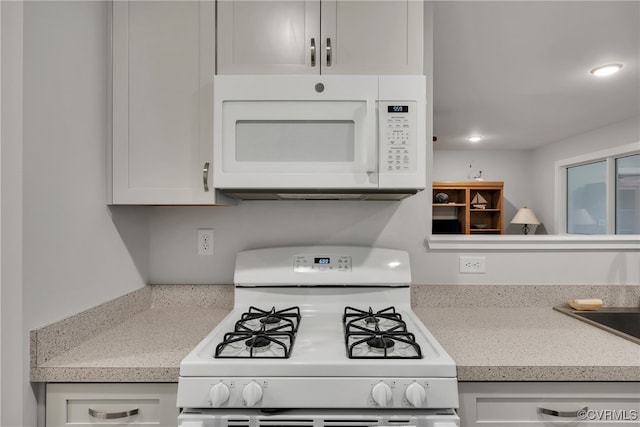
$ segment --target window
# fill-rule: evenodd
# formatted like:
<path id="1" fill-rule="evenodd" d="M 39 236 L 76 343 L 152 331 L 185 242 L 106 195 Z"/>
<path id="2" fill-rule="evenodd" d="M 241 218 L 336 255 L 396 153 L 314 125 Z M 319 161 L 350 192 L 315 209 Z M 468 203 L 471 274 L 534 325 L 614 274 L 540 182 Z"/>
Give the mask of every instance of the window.
<path id="1" fill-rule="evenodd" d="M 566 220 L 568 233 L 577 234 L 607 234 L 606 225 L 606 160 L 593 163 L 576 166 L 567 167 L 567 213 Z"/>
<path id="2" fill-rule="evenodd" d="M 640 156 L 637 143 L 568 160 L 558 163 L 561 189 L 560 187 L 558 231 L 573 234 L 597 235 L 602 234 L 640 234 Z"/>
<path id="3" fill-rule="evenodd" d="M 616 234 L 640 234 L 640 154 L 636 154 L 616 159 L 616 206 L 615 210 L 616 214 Z"/>

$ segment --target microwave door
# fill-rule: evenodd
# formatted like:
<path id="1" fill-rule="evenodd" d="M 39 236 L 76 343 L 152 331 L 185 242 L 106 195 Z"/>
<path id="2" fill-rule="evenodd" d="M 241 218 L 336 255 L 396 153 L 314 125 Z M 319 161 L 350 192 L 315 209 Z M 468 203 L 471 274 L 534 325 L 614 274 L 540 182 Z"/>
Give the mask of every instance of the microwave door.
<path id="1" fill-rule="evenodd" d="M 222 178 L 217 182 L 221 188 L 373 188 L 377 186 L 377 163 L 375 113 L 375 103 L 366 101 L 255 101 L 229 102 L 223 103 Z"/>

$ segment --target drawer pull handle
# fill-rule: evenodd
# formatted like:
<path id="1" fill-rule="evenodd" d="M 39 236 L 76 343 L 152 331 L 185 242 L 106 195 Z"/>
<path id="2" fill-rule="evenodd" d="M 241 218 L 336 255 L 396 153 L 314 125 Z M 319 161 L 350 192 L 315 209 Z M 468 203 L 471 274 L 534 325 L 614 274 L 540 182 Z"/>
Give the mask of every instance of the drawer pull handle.
<path id="1" fill-rule="evenodd" d="M 316 45 L 315 38 L 311 38 L 311 46 L 310 44 L 311 55 L 310 60 L 311 58 L 311 67 L 315 67 L 316 65 Z"/>
<path id="2" fill-rule="evenodd" d="M 588 411 L 588 407 L 585 407 L 579 410 L 575 411 L 559 411 L 538 407 L 536 412 L 543 414 L 559 417 L 568 418 L 577 418 L 581 413 L 585 413 Z"/>
<path id="3" fill-rule="evenodd" d="M 126 411 L 120 412 L 105 412 L 97 411 L 89 407 L 88 411 L 89 415 L 95 418 L 102 419 L 116 419 L 130 417 L 139 414 L 139 409 L 137 408 Z"/>

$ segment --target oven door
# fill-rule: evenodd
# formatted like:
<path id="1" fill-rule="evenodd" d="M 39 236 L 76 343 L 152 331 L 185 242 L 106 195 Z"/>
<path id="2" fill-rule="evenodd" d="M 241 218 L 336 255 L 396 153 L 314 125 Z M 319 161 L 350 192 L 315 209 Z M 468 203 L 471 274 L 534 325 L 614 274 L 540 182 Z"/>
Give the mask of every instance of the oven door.
<path id="1" fill-rule="evenodd" d="M 216 76 L 214 80 L 214 187 L 222 189 L 282 189 L 333 188 L 367 189 L 378 187 L 377 162 L 378 158 L 376 101 L 378 88 L 377 76 Z"/>
<path id="2" fill-rule="evenodd" d="M 460 427 L 460 419 L 454 409 L 427 410 L 333 410 L 329 409 L 321 410 L 308 410 L 296 409 L 267 413 L 249 409 L 243 410 L 217 410 L 203 409 L 201 410 L 185 410 L 178 416 L 178 427 L 267 427 L 284 426 L 307 427 L 384 427 L 388 426 L 401 427 Z"/>

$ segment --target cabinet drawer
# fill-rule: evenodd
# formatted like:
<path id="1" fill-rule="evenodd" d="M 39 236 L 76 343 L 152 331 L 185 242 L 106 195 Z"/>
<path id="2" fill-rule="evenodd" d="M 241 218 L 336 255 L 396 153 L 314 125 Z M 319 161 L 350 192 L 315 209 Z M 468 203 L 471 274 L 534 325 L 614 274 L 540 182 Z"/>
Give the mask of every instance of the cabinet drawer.
<path id="1" fill-rule="evenodd" d="M 533 427 L 567 425 L 575 427 L 640 426 L 640 384 L 631 382 L 623 383 L 550 383 L 460 383 L 461 403 L 459 412 L 464 426 L 471 427 L 491 427 L 496 426 Z M 542 414 L 539 408 L 547 410 Z"/>
<path id="2" fill-rule="evenodd" d="M 638 406 L 640 401 L 638 399 L 602 398 L 557 398 L 553 399 L 533 397 L 511 398 L 500 397 L 496 398 L 477 398 L 476 403 L 476 423 L 483 425 L 490 423 L 524 426 L 539 426 L 550 425 L 554 422 L 570 423 L 574 426 L 589 425 L 587 426 L 619 424 L 624 421 L 633 422 L 638 427 Z M 539 413 L 538 408 L 542 408 L 552 411 L 558 412 L 560 416 L 544 413 Z M 572 417 L 568 414 L 576 414 Z"/>
<path id="3" fill-rule="evenodd" d="M 165 426 L 176 425 L 178 412 L 176 405 L 177 384 L 155 384 L 157 383 L 131 384 L 48 384 L 46 408 L 47 427 L 68 426 L 134 426 L 138 425 L 153 426 Z"/>

